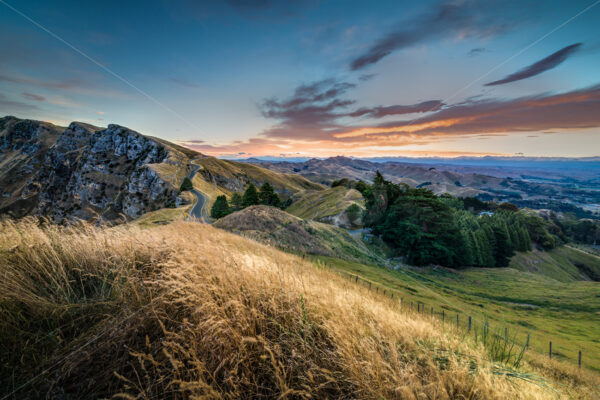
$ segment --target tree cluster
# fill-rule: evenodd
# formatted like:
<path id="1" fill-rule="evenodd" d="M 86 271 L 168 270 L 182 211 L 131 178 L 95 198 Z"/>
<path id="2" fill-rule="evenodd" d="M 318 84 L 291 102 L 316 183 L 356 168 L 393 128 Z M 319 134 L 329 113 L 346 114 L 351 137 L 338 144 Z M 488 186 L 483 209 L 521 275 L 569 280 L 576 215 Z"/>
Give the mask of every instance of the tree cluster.
<path id="1" fill-rule="evenodd" d="M 258 191 L 253 183 L 250 182 L 242 196 L 238 193 L 233 193 L 229 201 L 227 199 L 225 195 L 218 196 L 211 209 L 211 217 L 216 218 L 221 218 L 231 213 L 253 205 L 257 205 L 261 204 L 282 208 L 282 203 L 278 195 L 274 190 L 273 186 L 267 182 L 265 182 Z"/>
<path id="2" fill-rule="evenodd" d="M 447 194 L 438 196 L 426 188 L 412 188 L 404 184 L 398 185 L 385 180 L 381 174 L 377 172 L 374 182 L 361 190 L 366 201 L 365 225 L 372 228 L 374 234 L 378 235 L 409 263 L 416 265 L 425 265 L 434 264 L 452 267 L 476 266 L 481 267 L 506 267 L 514 252 L 531 250 L 533 241 L 546 250 L 556 246 L 560 239 L 548 231 L 548 224 L 539 216 L 521 211 L 514 205 L 506 203 L 500 205 L 485 203 L 473 198 L 455 198 Z"/>

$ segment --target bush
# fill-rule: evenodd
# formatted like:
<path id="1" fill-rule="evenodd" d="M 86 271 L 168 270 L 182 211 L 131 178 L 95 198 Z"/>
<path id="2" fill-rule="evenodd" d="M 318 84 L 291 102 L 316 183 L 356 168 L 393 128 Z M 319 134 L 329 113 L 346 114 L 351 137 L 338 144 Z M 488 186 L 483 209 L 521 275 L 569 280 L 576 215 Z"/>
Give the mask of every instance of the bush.
<path id="1" fill-rule="evenodd" d="M 193 185 L 191 181 L 188 177 L 185 177 L 180 187 L 180 192 L 186 191 L 190 191 L 193 189 Z"/>
<path id="2" fill-rule="evenodd" d="M 231 210 L 226 198 L 224 195 L 221 195 L 216 198 L 216 200 L 211 209 L 211 217 L 218 219 L 230 214 Z"/>
<path id="3" fill-rule="evenodd" d="M 351 204 L 345 211 L 345 212 L 349 219 L 351 223 L 353 223 L 358 220 L 361 216 L 361 208 L 356 204 Z"/>
<path id="4" fill-rule="evenodd" d="M 272 206 L 280 208 L 281 206 L 281 201 L 277 193 L 274 192 L 273 186 L 266 182 L 261 186 L 259 196 L 260 204 Z"/>
<path id="5" fill-rule="evenodd" d="M 242 207 L 248 207 L 250 206 L 259 204 L 259 198 L 258 193 L 254 184 L 250 182 L 242 198 Z"/>

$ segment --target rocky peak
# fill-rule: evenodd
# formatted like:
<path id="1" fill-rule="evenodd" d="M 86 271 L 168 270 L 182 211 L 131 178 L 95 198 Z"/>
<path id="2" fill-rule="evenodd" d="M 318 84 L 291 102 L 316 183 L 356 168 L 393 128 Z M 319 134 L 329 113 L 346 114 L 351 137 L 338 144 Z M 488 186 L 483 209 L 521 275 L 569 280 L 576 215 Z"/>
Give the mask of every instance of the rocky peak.
<path id="1" fill-rule="evenodd" d="M 73 122 L 61 133 L 55 132 L 54 140 L 48 141 L 44 131 L 54 126 L 43 122 L 3 118 L 0 122 L 4 127 L 0 133 L 0 150 L 5 147 L 17 155 L 19 161 L 11 165 L 12 175 L 21 176 L 14 181 L 15 187 L 0 206 L 0 212 L 10 212 L 17 217 L 31 213 L 48 216 L 58 223 L 71 218 L 115 220 L 123 217 L 134 218 L 146 212 L 180 203 L 178 182 L 165 181 L 151 166 L 166 163 L 184 169 L 188 158 L 164 143 L 122 126 L 111 124 L 106 129 L 79 122 Z M 30 157 L 21 150 L 28 146 L 36 150 L 36 157 Z M 0 184 L 6 187 L 4 176 L 10 176 L 9 171 L 0 170 Z"/>

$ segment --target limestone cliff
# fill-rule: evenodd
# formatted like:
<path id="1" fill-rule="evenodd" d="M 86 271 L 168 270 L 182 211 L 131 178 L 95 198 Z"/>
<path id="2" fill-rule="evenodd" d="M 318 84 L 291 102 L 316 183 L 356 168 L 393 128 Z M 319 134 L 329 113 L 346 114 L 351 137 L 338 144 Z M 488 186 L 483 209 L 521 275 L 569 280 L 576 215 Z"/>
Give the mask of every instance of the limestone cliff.
<path id="1" fill-rule="evenodd" d="M 0 187 L 4 191 L 0 203 L 0 211 L 19 217 L 30 214 L 49 217 L 56 222 L 75 219 L 98 219 L 110 221 L 135 218 L 146 212 L 183 203 L 182 198 L 178 198 L 180 181 L 186 172 L 189 161 L 188 156 L 165 142 L 145 136 L 122 126 L 110 125 L 105 129 L 73 121 L 66 130 L 47 123 L 6 117 L 0 120 Z"/>

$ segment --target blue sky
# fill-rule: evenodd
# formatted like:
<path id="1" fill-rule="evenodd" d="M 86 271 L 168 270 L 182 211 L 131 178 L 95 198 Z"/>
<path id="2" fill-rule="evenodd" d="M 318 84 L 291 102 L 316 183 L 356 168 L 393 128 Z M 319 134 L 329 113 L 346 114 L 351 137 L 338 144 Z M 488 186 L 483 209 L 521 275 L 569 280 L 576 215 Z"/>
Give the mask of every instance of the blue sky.
<path id="1" fill-rule="evenodd" d="M 296 155 L 408 155 L 519 154 L 539 156 L 599 156 L 600 138 L 600 5 L 590 1 L 438 1 L 400 2 L 231 0 L 227 1 L 55 1 L 1 0 L 0 9 L 0 114 L 51 121 L 64 126 L 75 119 L 101 126 L 114 122 L 150 135 L 180 142 L 209 154 L 224 156 Z M 129 82 L 131 87 L 8 7 L 14 8 Z"/>

